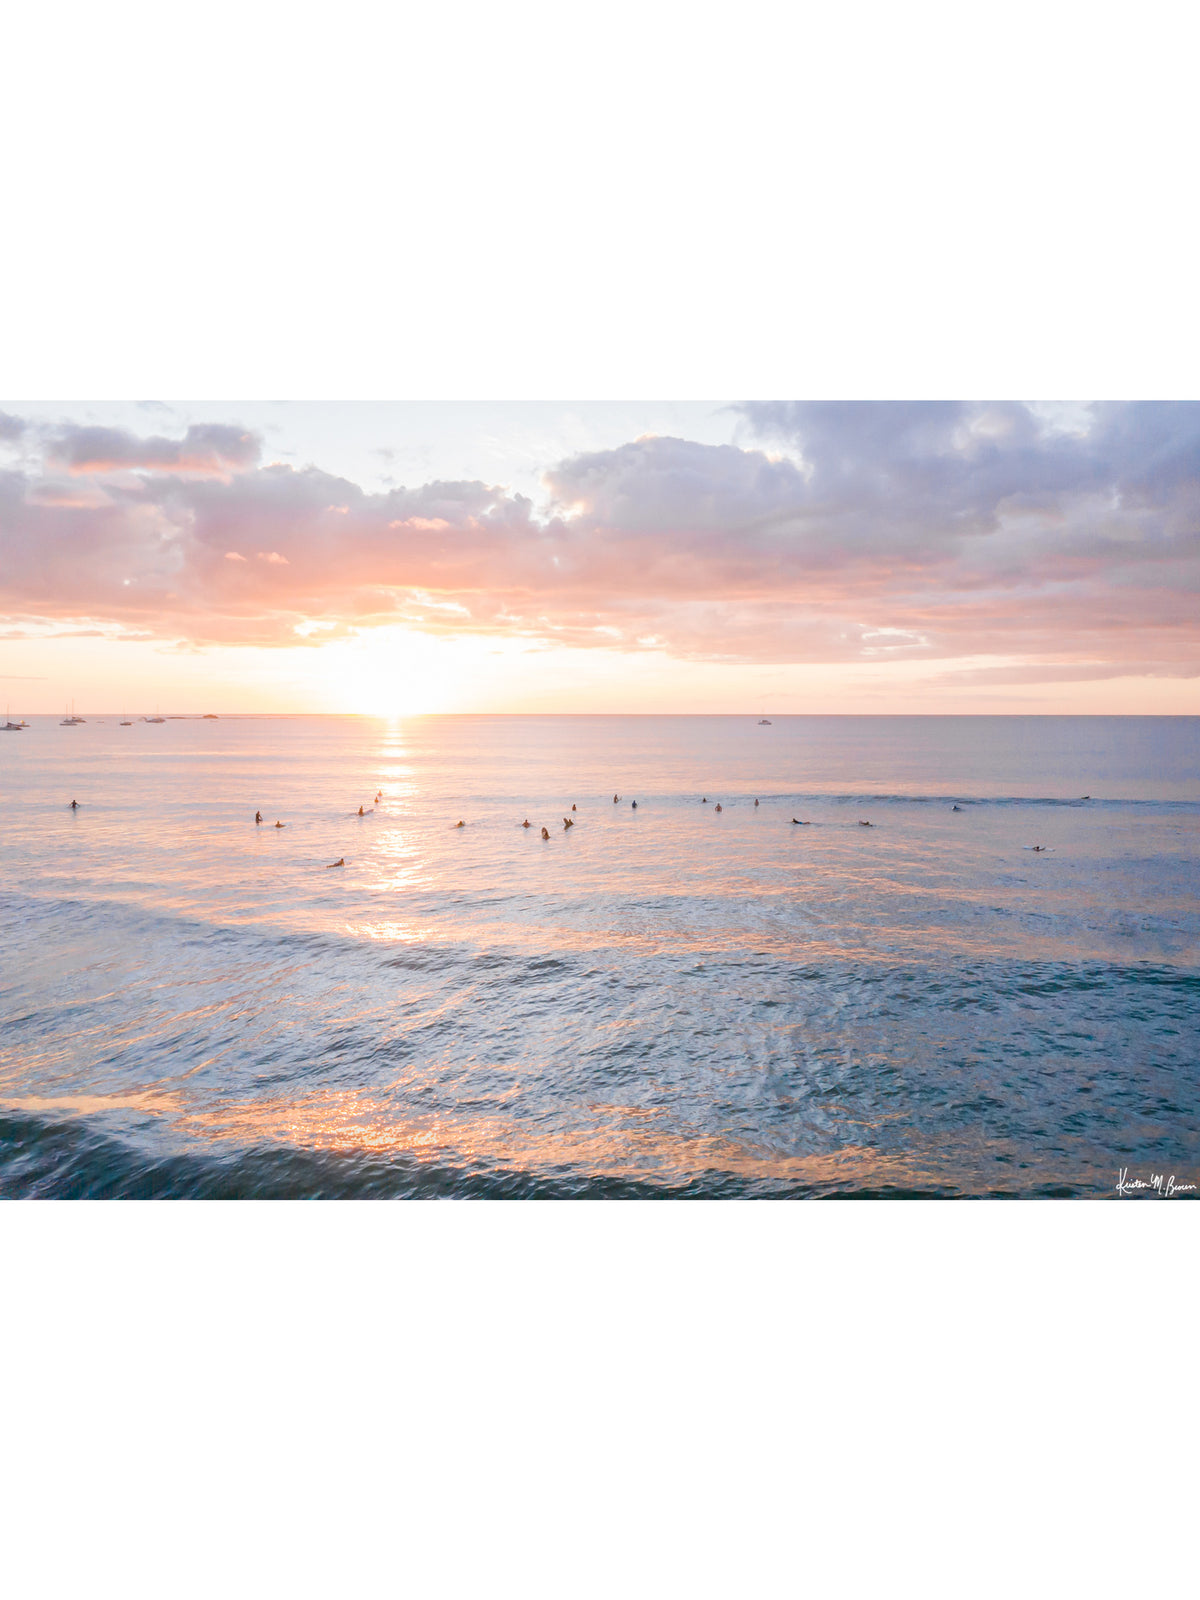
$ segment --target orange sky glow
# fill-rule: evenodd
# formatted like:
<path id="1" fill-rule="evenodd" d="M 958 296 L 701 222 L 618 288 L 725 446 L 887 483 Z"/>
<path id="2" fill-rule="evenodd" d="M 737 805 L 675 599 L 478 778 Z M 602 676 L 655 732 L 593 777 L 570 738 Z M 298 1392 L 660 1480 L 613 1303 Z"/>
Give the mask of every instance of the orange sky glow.
<path id="1" fill-rule="evenodd" d="M 1200 654 L 1194 595 L 1200 584 L 1200 406 L 1184 403 L 1091 406 L 941 403 L 598 406 L 25 407 L 7 401 L 0 414 L 0 695 L 13 713 L 87 712 L 348 713 L 387 716 L 467 712 L 1198 713 Z"/>

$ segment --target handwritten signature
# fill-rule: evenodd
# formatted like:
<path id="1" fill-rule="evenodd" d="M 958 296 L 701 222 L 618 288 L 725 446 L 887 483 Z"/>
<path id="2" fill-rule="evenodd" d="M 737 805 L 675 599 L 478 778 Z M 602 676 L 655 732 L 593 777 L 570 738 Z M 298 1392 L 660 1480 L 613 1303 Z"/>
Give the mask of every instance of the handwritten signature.
<path id="1" fill-rule="evenodd" d="M 1129 1168 L 1122 1167 L 1119 1172 L 1116 1188 L 1118 1195 L 1122 1197 L 1140 1191 L 1150 1191 L 1162 1198 L 1170 1198 L 1177 1194 L 1196 1191 L 1197 1184 L 1182 1182 L 1173 1174 L 1151 1173 L 1149 1180 L 1129 1177 Z"/>

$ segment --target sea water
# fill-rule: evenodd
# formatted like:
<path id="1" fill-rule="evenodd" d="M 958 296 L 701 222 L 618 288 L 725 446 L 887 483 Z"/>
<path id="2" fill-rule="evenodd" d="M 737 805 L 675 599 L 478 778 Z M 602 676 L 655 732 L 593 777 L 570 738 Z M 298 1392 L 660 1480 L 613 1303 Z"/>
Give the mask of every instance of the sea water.
<path id="1" fill-rule="evenodd" d="M 0 813 L 5 869 L 0 896 L 0 1194 L 28 1196 L 731 1197 L 1114 1195 L 1119 1171 L 1200 1178 L 1200 718 L 696 717 L 189 718 L 153 723 L 110 715 L 68 727 L 43 716 L 0 742 Z"/>

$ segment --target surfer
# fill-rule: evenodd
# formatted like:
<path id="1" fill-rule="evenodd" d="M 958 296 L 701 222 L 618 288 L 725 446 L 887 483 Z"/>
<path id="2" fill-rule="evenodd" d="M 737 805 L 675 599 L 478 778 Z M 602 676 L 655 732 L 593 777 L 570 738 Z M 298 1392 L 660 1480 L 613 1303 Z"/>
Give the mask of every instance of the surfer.
<path id="1" fill-rule="evenodd" d="M 860 820 L 858 825 L 864 827 L 870 827 L 874 825 L 870 821 Z"/>
<path id="2" fill-rule="evenodd" d="M 638 804 L 636 800 L 631 802 L 631 809 L 637 809 Z"/>
<path id="3" fill-rule="evenodd" d="M 721 812 L 723 809 L 722 805 L 718 802 L 715 807 L 716 812 Z"/>
<path id="4" fill-rule="evenodd" d="M 455 828 L 461 828 L 465 827 L 465 821 L 460 820 L 455 824 Z"/>
<path id="5" fill-rule="evenodd" d="M 276 829 L 282 828 L 286 826 L 282 821 L 277 820 L 274 825 Z"/>
<path id="6" fill-rule="evenodd" d="M 547 828 L 543 826 L 541 830 L 541 836 L 543 840 L 549 840 L 550 836 Z"/>
<path id="7" fill-rule="evenodd" d="M 365 815 L 363 806 L 360 804 L 357 815 L 361 817 Z"/>
<path id="8" fill-rule="evenodd" d="M 344 867 L 345 863 L 343 858 L 339 858 L 335 863 L 328 864 L 326 870 L 330 870 L 336 868 Z"/>
<path id="9" fill-rule="evenodd" d="M 798 819 L 793 817 L 791 822 L 795 825 L 811 825 L 810 821 Z"/>
<path id="10" fill-rule="evenodd" d="M 754 802 L 754 806 L 757 808 L 759 805 L 759 800 L 756 798 Z"/>
<path id="11" fill-rule="evenodd" d="M 255 824 L 261 824 L 263 821 L 262 815 L 260 811 L 256 811 L 255 818 Z"/>
<path id="12" fill-rule="evenodd" d="M 961 812 L 961 807 L 956 804 L 952 806 L 952 811 L 957 812 Z"/>
<path id="13" fill-rule="evenodd" d="M 521 825 L 523 828 L 527 829 L 531 827 L 532 825 L 527 817 Z"/>
<path id="14" fill-rule="evenodd" d="M 78 803 L 74 798 L 70 803 L 70 808 L 73 810 L 78 809 Z"/>

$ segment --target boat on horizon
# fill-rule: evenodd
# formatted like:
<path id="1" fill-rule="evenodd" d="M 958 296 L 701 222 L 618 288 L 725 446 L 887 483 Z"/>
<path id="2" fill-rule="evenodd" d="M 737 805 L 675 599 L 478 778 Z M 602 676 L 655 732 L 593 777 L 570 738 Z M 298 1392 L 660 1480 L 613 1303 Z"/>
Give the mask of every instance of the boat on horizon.
<path id="1" fill-rule="evenodd" d="M 772 725 L 769 719 L 764 718 L 759 720 L 758 726 L 768 726 Z"/>

